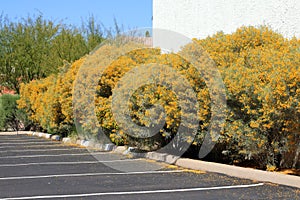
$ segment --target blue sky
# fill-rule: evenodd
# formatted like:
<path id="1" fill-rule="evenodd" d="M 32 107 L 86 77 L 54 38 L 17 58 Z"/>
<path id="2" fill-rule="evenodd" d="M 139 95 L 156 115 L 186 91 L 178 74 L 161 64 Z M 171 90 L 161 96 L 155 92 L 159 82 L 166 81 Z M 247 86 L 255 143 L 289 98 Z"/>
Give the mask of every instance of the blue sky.
<path id="1" fill-rule="evenodd" d="M 77 26 L 81 25 L 82 19 L 86 19 L 92 15 L 107 28 L 112 27 L 114 23 L 114 19 L 115 17 L 119 25 L 123 25 L 125 30 L 129 28 L 133 28 L 152 27 L 152 0 L 0 0 L 0 12 L 7 16 L 12 20 L 16 20 L 19 18 L 28 16 L 28 14 L 35 15 L 41 12 L 46 19 L 50 19 L 58 22 L 62 20 L 67 24 L 77 25 Z"/>

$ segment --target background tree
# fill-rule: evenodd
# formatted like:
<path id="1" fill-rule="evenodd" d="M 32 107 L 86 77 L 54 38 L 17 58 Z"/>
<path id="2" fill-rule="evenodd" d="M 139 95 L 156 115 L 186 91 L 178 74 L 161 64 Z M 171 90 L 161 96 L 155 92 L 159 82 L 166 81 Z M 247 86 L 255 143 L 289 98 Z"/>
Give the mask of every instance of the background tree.
<path id="1" fill-rule="evenodd" d="M 20 109 L 17 108 L 17 100 L 20 99 L 19 95 L 14 95 L 7 94 L 0 96 L 0 130 L 6 130 L 11 129 L 17 131 L 26 127 L 27 127 L 30 122 L 27 118 L 27 116 L 24 110 Z"/>
<path id="2" fill-rule="evenodd" d="M 66 25 L 62 22 L 56 23 L 50 20 L 44 19 L 43 15 L 40 14 L 32 17 L 23 18 L 17 22 L 12 22 L 6 17 L 0 15 L 0 85 L 5 86 L 19 93 L 20 85 L 21 82 L 27 83 L 32 80 L 44 78 L 54 73 L 58 73 L 65 62 L 71 63 L 93 50 L 103 39 L 103 34 L 99 22 L 98 25 L 92 15 L 87 21 L 82 23 L 83 24 L 81 28 Z"/>

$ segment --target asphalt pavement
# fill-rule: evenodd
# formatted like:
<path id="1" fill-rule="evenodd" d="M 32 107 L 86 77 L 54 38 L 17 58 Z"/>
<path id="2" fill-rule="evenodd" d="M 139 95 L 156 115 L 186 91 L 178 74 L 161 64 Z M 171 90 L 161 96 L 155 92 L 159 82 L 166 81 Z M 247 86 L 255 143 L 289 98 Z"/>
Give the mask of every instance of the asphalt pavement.
<path id="1" fill-rule="evenodd" d="M 0 199 L 13 199 L 17 200 L 30 199 L 141 199 L 170 199 L 174 200 L 181 199 L 274 199 L 300 199 L 300 190 L 296 188 L 251 180 L 236 178 L 220 174 L 188 170 L 168 165 L 163 163 L 142 159 L 131 158 L 125 155 L 82 148 L 77 146 L 68 146 L 59 142 L 26 135 L 0 135 Z"/>

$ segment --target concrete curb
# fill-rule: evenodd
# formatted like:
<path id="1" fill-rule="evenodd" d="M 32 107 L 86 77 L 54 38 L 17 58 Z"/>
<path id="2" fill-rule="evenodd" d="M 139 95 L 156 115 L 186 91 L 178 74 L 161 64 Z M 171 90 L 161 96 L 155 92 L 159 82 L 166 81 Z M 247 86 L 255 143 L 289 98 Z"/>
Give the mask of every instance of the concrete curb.
<path id="1" fill-rule="evenodd" d="M 28 135 L 28 131 L 18 131 L 18 133 L 15 131 L 8 131 L 4 132 L 0 132 L 0 135 Z"/>
<path id="2" fill-rule="evenodd" d="M 284 174 L 277 172 L 270 172 L 251 168 L 247 168 L 236 166 L 204 161 L 185 158 L 180 158 L 180 157 L 162 153 L 150 152 L 144 154 L 131 152 L 131 151 L 125 150 L 122 154 L 130 154 L 134 157 L 141 157 L 153 160 L 164 162 L 169 164 L 173 164 L 177 166 L 190 169 L 203 171 L 223 174 L 234 177 L 253 180 L 258 181 L 269 182 L 277 184 L 295 187 L 300 189 L 300 177 L 298 176 Z"/>
<path id="3" fill-rule="evenodd" d="M 124 154 L 122 153 L 126 151 L 126 147 L 124 146 L 117 146 L 114 150 L 115 153 Z"/>
<path id="4" fill-rule="evenodd" d="M 94 143 L 90 141 L 86 140 L 82 140 L 78 139 L 75 141 L 70 138 L 66 137 L 64 138 L 62 138 L 62 142 L 68 144 L 75 144 L 88 148 L 93 148 L 98 149 L 102 151 L 112 151 L 118 147 L 113 144 L 102 144 Z M 118 150 L 120 153 L 121 149 L 120 151 L 121 148 L 119 148 Z"/>
<path id="5" fill-rule="evenodd" d="M 58 135 L 52 135 L 51 138 L 51 140 L 60 141 L 60 138 L 62 138 Z"/>
<path id="6" fill-rule="evenodd" d="M 235 166 L 217 163 L 207 162 L 199 160 L 196 160 L 184 158 L 179 158 L 175 163 L 175 165 L 186 168 L 211 172 L 225 174 L 231 176 L 259 181 L 268 182 L 284 185 L 300 188 L 300 177 L 296 176 L 283 174 L 276 172 L 271 172 L 254 169 L 250 168 L 246 168 Z"/>
<path id="7" fill-rule="evenodd" d="M 69 144 L 73 143 L 71 139 L 72 138 L 68 138 L 66 137 L 62 139 L 62 142 L 68 144 Z"/>
<path id="8" fill-rule="evenodd" d="M 143 153 L 135 153 L 136 148 L 132 147 L 116 146 L 112 144 L 99 145 L 92 144 L 87 141 L 83 140 L 77 140 L 76 144 L 80 144 L 87 147 L 93 147 L 102 150 L 106 151 L 110 151 L 121 154 L 130 155 L 136 158 L 145 158 L 158 161 L 164 162 L 169 164 L 173 164 L 180 167 L 192 169 L 223 174 L 234 177 L 254 180 L 259 181 L 267 182 L 300 188 L 300 177 L 296 176 L 283 174 L 276 172 L 269 172 L 250 168 L 246 168 L 235 166 L 198 160 L 183 158 L 169 154 L 153 152 Z M 70 138 L 63 138 L 63 141 L 70 141 Z"/>
<path id="9" fill-rule="evenodd" d="M 176 166 L 176 161 L 181 157 L 176 156 L 163 153 L 150 152 L 146 154 L 146 158 L 160 161 L 165 162 L 169 164 L 175 164 Z"/>
<path id="10" fill-rule="evenodd" d="M 26 134 L 32 136 L 43 137 L 41 138 L 49 139 L 57 141 L 60 141 L 60 136 L 56 135 L 54 135 L 46 133 L 39 132 L 27 131 L 22 131 L 21 130 L 22 134 Z"/>
<path id="11" fill-rule="evenodd" d="M 190 159 L 186 158 L 182 158 L 168 154 L 155 152 L 141 153 L 136 153 L 134 147 L 116 146 L 112 144 L 96 144 L 86 140 L 77 140 L 75 141 L 70 138 L 62 138 L 62 142 L 68 144 L 77 144 L 86 147 L 95 148 L 104 151 L 110 151 L 116 153 L 130 155 L 134 157 L 143 158 L 164 162 L 169 164 L 173 164 L 180 167 L 192 169 L 223 174 L 239 178 L 249 179 L 257 181 L 270 182 L 272 183 L 300 188 L 300 177 L 296 176 L 283 174 L 276 172 L 269 172 L 250 168 L 246 168 L 235 166 L 223 164 Z M 41 137 L 48 138 L 50 134 L 44 134 L 36 132 L 28 132 L 26 133 L 20 133 Z M 52 135 L 50 138 L 57 139 L 57 136 L 58 135 Z"/>
<path id="12" fill-rule="evenodd" d="M 122 154 L 129 155 L 130 155 L 136 158 L 144 158 L 158 161 L 167 163 L 168 164 L 175 164 L 176 162 L 180 157 L 164 153 L 151 152 L 143 153 L 137 153 L 135 152 L 135 148 L 131 147 L 129 147 L 129 148 L 122 152 Z"/>

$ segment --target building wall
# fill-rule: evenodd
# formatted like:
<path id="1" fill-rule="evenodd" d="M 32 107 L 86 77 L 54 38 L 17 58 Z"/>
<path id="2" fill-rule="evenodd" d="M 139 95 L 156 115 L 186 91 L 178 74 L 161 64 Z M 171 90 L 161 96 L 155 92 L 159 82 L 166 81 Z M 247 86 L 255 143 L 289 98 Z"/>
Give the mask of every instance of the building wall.
<path id="1" fill-rule="evenodd" d="M 284 36 L 289 38 L 293 36 L 300 38 L 300 0 L 153 0 L 153 29 L 158 28 L 167 29 L 184 35 L 190 38 L 204 38 L 217 32 L 222 31 L 226 33 L 234 32 L 238 27 L 251 25 L 255 26 L 260 25 L 266 25 L 283 34 Z M 155 34 L 154 36 L 154 44 L 155 42 Z"/>

